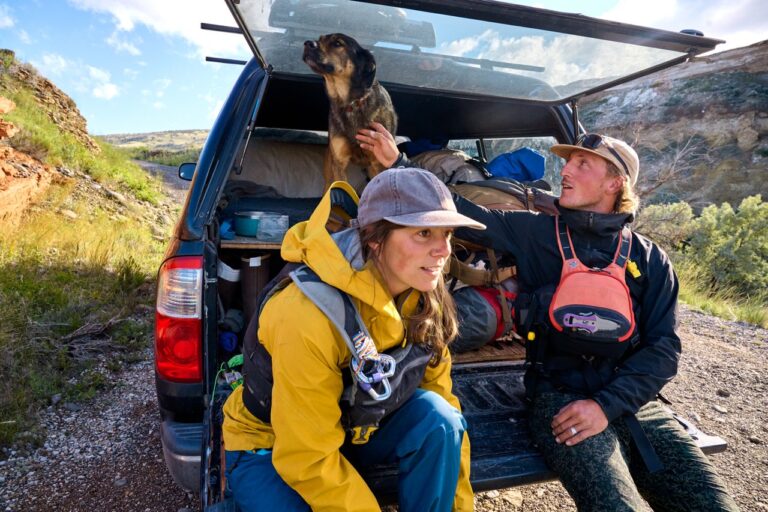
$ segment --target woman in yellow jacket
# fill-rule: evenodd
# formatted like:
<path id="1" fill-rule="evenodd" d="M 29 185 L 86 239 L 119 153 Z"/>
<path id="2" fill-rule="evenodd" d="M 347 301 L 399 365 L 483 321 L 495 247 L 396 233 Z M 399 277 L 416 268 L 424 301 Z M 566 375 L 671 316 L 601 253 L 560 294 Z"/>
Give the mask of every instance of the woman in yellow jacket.
<path id="1" fill-rule="evenodd" d="M 345 192 L 354 198 L 354 191 L 345 183 L 334 183 L 308 221 L 292 226 L 282 244 L 281 255 L 285 261 L 305 263 L 324 282 L 346 293 L 352 300 L 380 353 L 408 343 L 426 344 L 433 354 L 418 389 L 396 410 L 384 418 L 365 444 L 352 444 L 343 427 L 340 400 L 344 390 L 343 375 L 350 365 L 351 351 L 329 318 L 293 283 L 273 295 L 264 305 L 259 318 L 258 339 L 271 357 L 272 374 L 271 415 L 269 423 L 259 420 L 243 401 L 243 385 L 234 391 L 225 404 L 223 429 L 228 485 L 240 510 L 291 511 L 295 510 L 378 511 L 380 505 L 356 468 L 379 463 L 396 463 L 399 469 L 398 494 L 400 511 L 473 510 L 473 495 L 469 481 L 469 444 L 457 398 L 452 394 L 451 361 L 446 345 L 457 333 L 456 315 L 443 281 L 442 270 L 450 254 L 450 239 L 454 227 L 466 226 L 481 229 L 485 226 L 457 213 L 447 187 L 431 173 L 416 169 L 385 170 L 369 183 L 362 194 L 354 227 L 331 236 L 325 227 L 331 212 L 331 194 Z"/>

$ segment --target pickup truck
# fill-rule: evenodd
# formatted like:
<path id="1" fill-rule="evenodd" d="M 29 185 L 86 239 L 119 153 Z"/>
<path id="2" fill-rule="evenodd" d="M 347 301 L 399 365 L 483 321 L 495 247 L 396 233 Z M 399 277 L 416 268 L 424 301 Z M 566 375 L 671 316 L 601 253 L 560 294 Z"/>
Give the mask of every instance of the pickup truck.
<path id="1" fill-rule="evenodd" d="M 327 141 L 328 102 L 321 79 L 301 61 L 303 42 L 333 32 L 345 32 L 373 52 L 377 62 L 377 77 L 389 92 L 399 118 L 399 141 L 441 141 L 442 150 L 485 162 L 502 153 L 527 146 L 546 155 L 546 178 L 557 192 L 560 161 L 545 150 L 554 143 L 572 143 L 583 130 L 578 117 L 578 102 L 589 94 L 674 65 L 714 48 L 720 42 L 693 31 L 676 33 L 489 0 L 273 0 L 225 0 L 238 26 L 217 29 L 243 34 L 252 52 L 211 130 L 197 163 L 180 166 L 180 177 L 193 180 L 158 275 L 155 340 L 156 380 L 164 458 L 177 484 L 200 493 L 202 509 L 221 510 L 231 506 L 224 492 L 221 437 L 221 406 L 231 388 L 222 367 L 239 349 L 244 328 L 236 312 L 252 310 L 251 300 L 284 264 L 280 257 L 280 239 L 255 233 L 233 236 L 232 225 L 239 212 L 257 212 L 287 216 L 288 225 L 307 219 L 323 192 L 322 161 Z M 456 358 L 452 377 L 468 423 L 472 449 L 472 485 L 477 492 L 555 478 L 528 439 L 523 391 L 524 350 L 505 341 Z M 364 476 L 383 504 L 392 499 L 396 481 L 395 468 L 379 467 Z M 706 454 L 725 450 L 725 441 L 697 430 L 680 418 Z M 352 168 L 348 180 L 359 192 L 366 184 L 364 171 Z"/>

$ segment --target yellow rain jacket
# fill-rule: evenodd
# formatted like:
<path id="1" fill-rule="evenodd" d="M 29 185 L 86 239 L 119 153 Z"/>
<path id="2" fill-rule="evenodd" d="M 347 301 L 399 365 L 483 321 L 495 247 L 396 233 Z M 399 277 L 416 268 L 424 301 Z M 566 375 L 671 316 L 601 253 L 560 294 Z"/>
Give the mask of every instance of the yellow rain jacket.
<path id="1" fill-rule="evenodd" d="M 271 413 L 272 425 L 263 423 L 247 410 L 242 399 L 243 385 L 236 389 L 224 405 L 223 437 L 226 451 L 273 449 L 272 460 L 277 471 L 286 483 L 298 492 L 314 511 L 371 511 L 380 509 L 376 499 L 356 469 L 340 453 L 346 434 L 342 426 L 339 402 L 343 389 L 342 374 L 350 364 L 350 352 L 331 321 L 292 283 L 267 301 L 261 313 L 258 337 L 271 355 L 274 381 Z M 326 226 L 331 211 L 330 190 L 325 195 L 309 220 L 295 225 L 287 232 L 280 253 L 284 261 L 305 263 L 325 282 L 342 290 L 351 296 L 381 353 L 402 343 L 405 335 L 403 317 L 413 313 L 418 301 L 418 292 L 404 293 L 396 303 L 380 280 L 374 266 L 368 263 L 355 270 L 351 261 L 362 262 L 360 255 L 348 259 L 328 233 Z M 437 393 L 458 409 L 459 401 L 452 393 L 450 353 L 446 349 L 438 367 L 428 366 L 421 387 Z M 464 433 L 460 474 L 453 510 L 468 511 L 473 510 L 473 494 L 469 480 L 470 458 L 469 439 Z M 330 188 L 343 190 L 358 199 L 349 184 L 337 182 Z"/>

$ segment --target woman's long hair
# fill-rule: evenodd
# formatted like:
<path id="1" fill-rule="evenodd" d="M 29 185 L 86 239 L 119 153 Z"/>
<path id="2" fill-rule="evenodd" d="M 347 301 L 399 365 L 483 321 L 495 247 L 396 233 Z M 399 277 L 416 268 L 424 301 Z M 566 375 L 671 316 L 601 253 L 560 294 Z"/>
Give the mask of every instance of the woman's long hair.
<path id="1" fill-rule="evenodd" d="M 437 286 L 434 290 L 427 292 L 421 292 L 421 306 L 418 312 L 406 319 L 406 334 L 409 341 L 420 344 L 427 344 L 431 349 L 433 354 L 429 365 L 436 366 L 440 363 L 444 349 L 458 335 L 458 322 L 455 304 L 445 285 L 444 278 L 441 272 Z M 367 260 L 381 257 L 383 247 L 387 242 L 391 232 L 403 227 L 382 219 L 360 229 L 360 235 L 364 258 Z M 375 252 L 370 248 L 371 243 L 378 244 L 378 248 Z"/>

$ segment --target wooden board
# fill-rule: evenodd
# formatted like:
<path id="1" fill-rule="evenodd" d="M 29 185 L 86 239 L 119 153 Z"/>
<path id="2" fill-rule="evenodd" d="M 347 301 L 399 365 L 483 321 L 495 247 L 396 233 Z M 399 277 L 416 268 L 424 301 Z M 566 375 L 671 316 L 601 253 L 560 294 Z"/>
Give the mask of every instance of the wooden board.
<path id="1" fill-rule="evenodd" d="M 225 240 L 221 239 L 221 248 L 236 249 L 270 249 L 279 250 L 281 246 L 281 242 L 270 242 L 258 240 L 257 238 L 253 237 L 236 236 L 234 239 Z"/>
<path id="2" fill-rule="evenodd" d="M 500 339 L 489 343 L 478 349 L 460 354 L 456 354 L 452 356 L 453 362 L 458 363 L 485 362 L 490 361 L 521 361 L 525 359 L 525 348 L 519 341 L 511 339 Z"/>

